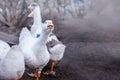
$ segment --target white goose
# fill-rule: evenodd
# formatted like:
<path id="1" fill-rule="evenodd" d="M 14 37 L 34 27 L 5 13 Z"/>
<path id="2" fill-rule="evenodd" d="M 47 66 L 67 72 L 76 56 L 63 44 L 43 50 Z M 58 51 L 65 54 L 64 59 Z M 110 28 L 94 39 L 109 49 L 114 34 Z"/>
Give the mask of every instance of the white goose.
<path id="1" fill-rule="evenodd" d="M 47 44 L 47 39 L 49 35 L 53 30 L 54 29 L 53 24 L 50 20 L 47 20 L 43 23 L 42 28 L 42 29 L 40 37 L 36 38 L 32 36 L 31 32 L 26 28 L 23 28 L 23 29 L 20 34 L 19 45 L 25 56 L 25 62 L 27 66 L 33 69 L 36 69 L 36 73 L 33 75 L 29 74 L 32 76 L 36 77 L 36 80 L 39 80 L 40 74 L 42 70 L 47 64 L 49 62 L 50 56 L 50 55 L 47 49 L 46 42 Z"/>
<path id="2" fill-rule="evenodd" d="M 0 41 L 0 80 L 19 80 L 22 76 L 24 72 L 25 68 L 24 59 L 24 57 L 20 49 L 17 45 L 15 46 L 10 47 L 7 43 L 1 40 Z"/>
<path id="3" fill-rule="evenodd" d="M 44 74 L 49 75 L 50 74 L 51 75 L 55 75 L 55 71 L 53 71 L 53 67 L 57 64 L 56 63 L 60 62 L 60 61 L 63 57 L 66 46 L 60 41 L 59 41 L 55 35 L 56 34 L 50 33 L 52 34 L 48 37 L 47 41 L 47 45 L 50 55 L 50 61 L 49 62 L 51 67 L 50 71 L 45 72 Z M 43 24 L 42 21 L 41 14 L 40 16 L 41 13 L 39 5 L 37 3 L 33 3 L 29 6 L 29 10 L 30 9 L 34 12 L 30 12 L 32 13 L 28 16 L 30 17 L 34 17 L 34 23 L 32 27 L 31 28 L 31 33 L 35 36 L 37 36 L 39 34 L 40 36 L 40 30 L 42 29 L 41 24 Z"/>
<path id="4" fill-rule="evenodd" d="M 50 71 L 45 72 L 44 74 L 47 75 L 53 75 L 54 76 L 55 75 L 54 66 L 55 66 L 60 62 L 63 57 L 65 50 L 66 46 L 60 41 L 59 41 L 57 37 L 52 33 L 48 38 L 47 42 L 47 46 L 50 54 L 50 59 L 49 64 L 51 68 Z"/>

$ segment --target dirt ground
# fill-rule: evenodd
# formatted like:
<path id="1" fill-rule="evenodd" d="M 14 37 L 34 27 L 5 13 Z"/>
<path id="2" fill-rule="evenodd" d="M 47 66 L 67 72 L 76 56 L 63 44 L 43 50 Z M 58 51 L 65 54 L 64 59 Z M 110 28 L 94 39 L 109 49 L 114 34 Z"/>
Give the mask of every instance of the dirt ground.
<path id="1" fill-rule="evenodd" d="M 120 53 L 119 55 L 120 49 L 120 43 L 87 43 L 76 42 L 72 43 L 66 44 L 67 46 L 66 51 L 64 57 L 62 61 L 56 69 L 56 77 L 54 77 L 42 75 L 40 80 L 120 80 Z M 28 76 L 25 74 L 22 79 L 23 80 L 35 80 L 35 78 L 32 78 Z"/>
<path id="2" fill-rule="evenodd" d="M 63 59 L 56 69 L 56 77 L 42 75 L 40 80 L 120 80 L 120 52 L 119 31 L 120 29 L 115 30 L 117 31 L 110 30 L 107 28 L 100 30 L 100 28 L 95 28 L 89 29 L 84 27 L 85 25 L 80 24 L 82 25 L 79 29 L 75 29 L 76 27 L 72 25 L 67 27 L 64 25 L 65 26 L 60 25 L 59 24 L 57 31 L 58 29 L 57 35 L 59 39 L 63 41 L 66 45 L 67 46 L 64 57 Z M 35 78 L 32 78 L 24 74 L 23 78 L 20 80 L 35 80 Z M 102 31 L 105 30 L 107 29 L 108 32 L 104 31 Z M 61 27 L 59 27 L 59 26 L 63 26 Z"/>

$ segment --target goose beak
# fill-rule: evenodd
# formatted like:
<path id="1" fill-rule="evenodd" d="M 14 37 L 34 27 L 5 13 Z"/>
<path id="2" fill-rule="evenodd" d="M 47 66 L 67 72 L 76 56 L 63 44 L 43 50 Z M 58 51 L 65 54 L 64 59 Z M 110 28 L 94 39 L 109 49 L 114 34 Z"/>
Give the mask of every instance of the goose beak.
<path id="1" fill-rule="evenodd" d="M 49 23 L 48 25 L 48 29 L 50 29 L 54 28 L 54 24 L 53 23 Z"/>
<path id="2" fill-rule="evenodd" d="M 34 13 L 32 12 L 27 16 L 30 17 L 34 17 Z"/>

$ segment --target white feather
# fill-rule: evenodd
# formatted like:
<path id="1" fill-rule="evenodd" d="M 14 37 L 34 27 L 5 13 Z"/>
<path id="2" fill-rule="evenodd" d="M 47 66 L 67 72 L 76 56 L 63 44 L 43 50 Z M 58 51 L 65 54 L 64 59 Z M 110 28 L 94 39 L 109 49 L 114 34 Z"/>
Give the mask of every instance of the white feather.
<path id="1" fill-rule="evenodd" d="M 3 60 L 10 49 L 10 46 L 5 42 L 1 40 L 0 41 L 0 61 Z"/>
<path id="2" fill-rule="evenodd" d="M 24 57 L 20 49 L 17 45 L 10 48 L 10 47 L 6 42 L 0 41 L 1 45 L 0 44 L 0 49 L 2 49 L 4 50 L 0 52 L 2 52 L 1 55 L 1 56 L 5 57 L 0 61 L 0 80 L 17 80 L 21 78 L 23 74 L 25 69 L 24 58 Z M 7 55 L 4 55 L 5 54 Z"/>
<path id="3" fill-rule="evenodd" d="M 36 38 L 37 34 L 41 34 L 42 28 L 42 21 L 40 7 L 38 6 L 36 6 L 33 12 L 34 12 L 34 22 L 32 26 L 31 27 L 31 32 Z"/>
<path id="4" fill-rule="evenodd" d="M 56 41 L 59 41 L 57 37 L 55 37 L 57 36 L 52 33 L 54 35 L 49 36 L 47 40 L 47 42 L 53 41 L 52 40 L 52 39 Z"/>
<path id="5" fill-rule="evenodd" d="M 42 70 L 42 69 L 48 62 L 50 58 L 50 55 L 47 49 L 46 44 L 47 38 L 49 34 L 52 30 L 53 29 L 49 30 L 48 31 L 47 25 L 48 27 L 48 22 L 44 24 L 44 29 L 42 29 L 42 31 L 41 36 L 37 38 L 32 36 L 32 35 L 28 29 L 27 28 L 23 28 L 23 29 L 20 34 L 19 45 L 21 49 L 24 54 L 25 58 L 25 62 L 28 67 L 33 68 L 38 68 Z"/>
<path id="6" fill-rule="evenodd" d="M 20 34 L 19 41 L 19 46 L 24 53 L 25 58 L 26 57 L 33 58 L 34 57 L 32 51 L 31 50 L 37 39 L 38 38 L 33 37 L 29 30 L 25 27 L 26 28 L 23 28 Z M 26 53 L 26 51 L 27 51 L 27 52 Z"/>
<path id="7" fill-rule="evenodd" d="M 61 60 L 63 57 L 66 46 L 63 44 L 56 44 L 58 45 L 53 46 L 55 47 L 49 48 L 50 54 L 50 59 L 55 60 Z"/>

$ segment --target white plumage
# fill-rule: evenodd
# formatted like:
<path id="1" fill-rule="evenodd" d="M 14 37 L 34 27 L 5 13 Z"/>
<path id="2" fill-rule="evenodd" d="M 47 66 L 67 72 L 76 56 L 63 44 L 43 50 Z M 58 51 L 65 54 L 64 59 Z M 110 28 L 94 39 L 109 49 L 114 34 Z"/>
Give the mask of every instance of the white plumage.
<path id="1" fill-rule="evenodd" d="M 5 42 L 0 40 L 0 60 L 1 58 L 0 63 L 0 80 L 17 80 L 21 78 L 23 74 L 25 69 L 24 58 L 24 57 L 20 49 L 17 45 L 11 47 Z"/>
<path id="2" fill-rule="evenodd" d="M 54 66 L 55 66 L 60 62 L 63 57 L 65 50 L 66 46 L 60 41 L 59 41 L 57 37 L 52 33 L 49 37 L 47 44 L 48 49 L 50 54 L 50 60 L 48 65 L 50 65 L 51 69 L 43 74 L 48 75 L 53 75 L 54 76 L 55 75 Z"/>
<path id="3" fill-rule="evenodd" d="M 32 3 L 29 7 L 32 11 L 31 14 L 27 15 L 30 17 L 33 17 L 34 15 L 34 21 L 33 25 L 32 25 L 30 30 L 31 30 L 32 35 L 35 37 L 39 34 L 40 34 L 42 30 L 42 26 L 43 22 L 42 24 L 41 11 L 39 6 L 40 5 L 36 3 Z"/>
<path id="4" fill-rule="evenodd" d="M 66 46 L 62 44 L 56 44 L 54 47 L 50 48 L 49 47 L 50 55 L 50 59 L 53 60 L 57 61 L 62 59 L 63 57 Z"/>
<path id="5" fill-rule="evenodd" d="M 51 33 L 52 35 L 53 36 L 49 36 L 47 40 L 47 42 L 49 42 L 53 40 L 58 41 L 59 41 L 57 37 L 56 38 L 55 34 Z"/>
<path id="6" fill-rule="evenodd" d="M 63 57 L 66 46 L 60 41 L 59 41 L 57 37 L 52 33 L 50 37 L 49 35 L 47 42 L 48 43 L 48 47 L 50 54 L 50 59 L 55 60 L 57 61 L 62 59 Z"/>
<path id="7" fill-rule="evenodd" d="M 33 69 L 38 69 L 40 71 L 46 66 L 50 58 L 50 55 L 47 49 L 46 43 L 47 41 L 47 39 L 49 35 L 52 31 L 54 28 L 53 26 L 48 26 L 53 24 L 48 22 L 50 21 L 48 19 L 48 21 L 46 20 L 44 24 L 43 25 L 43 26 L 40 37 L 37 38 L 32 36 L 32 35 L 28 29 L 27 28 L 23 28 L 23 30 L 21 32 L 19 42 L 20 40 L 19 45 L 24 54 L 25 58 L 25 64 L 29 67 Z M 37 71 L 36 75 L 38 73 Z"/>
<path id="8" fill-rule="evenodd" d="M 10 46 L 5 42 L 1 40 L 0 41 L 0 63 L 1 61 L 1 60 L 5 58 L 6 55 L 10 49 Z"/>

